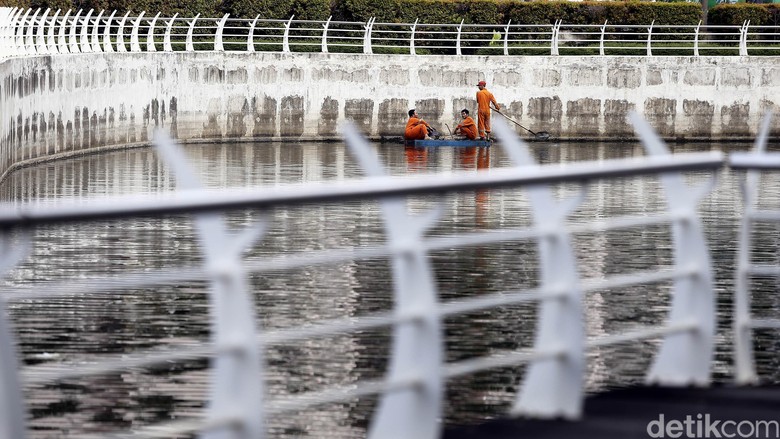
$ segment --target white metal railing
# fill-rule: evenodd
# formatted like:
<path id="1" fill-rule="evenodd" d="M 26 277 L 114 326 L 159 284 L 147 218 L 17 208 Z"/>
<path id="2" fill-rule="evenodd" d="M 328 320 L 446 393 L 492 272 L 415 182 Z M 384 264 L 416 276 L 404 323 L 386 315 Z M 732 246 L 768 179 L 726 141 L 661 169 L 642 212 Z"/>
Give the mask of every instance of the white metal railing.
<path id="1" fill-rule="evenodd" d="M 25 424 L 22 390 L 25 386 L 197 358 L 211 358 L 211 389 L 208 408 L 201 416 L 136 430 L 133 437 L 158 437 L 199 431 L 202 437 L 263 438 L 264 417 L 372 394 L 380 394 L 380 402 L 371 423 L 369 438 L 437 438 L 446 379 L 498 367 L 530 363 L 511 413 L 536 416 L 578 418 L 582 412 L 586 349 L 652 338 L 664 339 L 647 377 L 648 382 L 672 385 L 709 383 L 714 339 L 715 305 L 711 265 L 695 206 L 712 186 L 689 188 L 679 173 L 694 170 L 715 172 L 725 160 L 720 152 L 672 155 L 643 119 L 635 115 L 631 118 L 649 153 L 646 158 L 577 163 L 566 167 L 536 166 L 526 145 L 499 119 L 495 128 L 514 166 L 485 172 L 396 177 L 388 176 L 366 141 L 350 126 L 344 127 L 347 143 L 367 177 L 361 180 L 248 190 L 202 191 L 179 150 L 164 136 L 156 139 L 161 155 L 175 173 L 181 192 L 165 197 L 119 197 L 70 205 L 22 205 L 0 209 L 0 267 L 6 274 L 28 253 L 31 229 L 60 222 L 82 222 L 187 212 L 194 214 L 202 245 L 203 265 L 140 271 L 104 278 L 75 279 L 55 289 L 26 286 L 7 288 L 0 295 L 0 307 L 17 301 L 119 294 L 130 288 L 176 285 L 186 281 L 207 281 L 211 286 L 211 343 L 188 348 L 99 356 L 89 365 L 58 364 L 20 367 L 13 346 L 17 337 L 4 311 L 0 318 L 0 437 L 24 438 Z M 393 268 L 395 310 L 274 330 L 256 329 L 247 280 L 249 273 L 275 273 L 296 268 L 387 257 Z M 249 207 L 258 208 L 344 201 L 356 199 L 379 199 L 386 230 L 386 245 L 311 251 L 245 261 L 240 254 L 264 235 L 267 218 L 236 234 L 228 235 L 220 211 Z M 392 354 L 386 378 L 275 399 L 266 399 L 263 380 L 263 351 L 268 346 L 389 326 L 393 328 Z M 433 251 L 493 243 L 537 241 L 540 266 L 539 286 L 533 289 L 486 294 L 453 302 L 440 302 L 428 255 Z M 419 217 L 409 214 L 404 196 L 510 186 L 527 188 L 535 225 L 530 227 L 428 237 L 425 233 L 437 220 L 436 209 Z M 673 231 L 674 265 L 608 276 L 603 279 L 580 279 L 570 243 L 570 235 L 651 226 L 668 226 Z M 523 303 L 539 304 L 535 346 L 451 363 L 445 362 L 442 329 L 443 317 Z M 661 326 L 639 326 L 629 331 L 587 340 L 583 330 L 582 298 L 591 292 L 671 281 L 671 313 Z M 668 201 L 668 212 L 570 223 L 566 219 L 583 202 L 590 180 L 658 174 Z M 553 196 L 551 185 L 568 182 L 582 185 L 577 197 L 560 200 Z"/>
<path id="2" fill-rule="evenodd" d="M 102 52 L 183 51 L 246 51 L 371 53 L 486 55 L 710 55 L 780 55 L 780 26 L 754 26 L 748 21 L 736 26 L 714 25 L 625 25 L 608 23 L 589 25 L 564 23 L 560 20 L 548 25 L 509 23 L 502 25 L 487 25 L 459 23 L 441 24 L 415 23 L 380 23 L 373 18 L 365 22 L 296 20 L 294 16 L 284 20 L 263 18 L 241 19 L 226 16 L 215 18 L 197 17 L 162 17 L 158 14 L 100 11 L 0 8 L 0 57 Z"/>
<path id="3" fill-rule="evenodd" d="M 754 262 L 752 253 L 756 223 L 764 222 L 777 223 L 780 219 L 780 211 L 759 208 L 760 171 L 770 172 L 780 170 L 780 153 L 767 151 L 767 144 L 769 136 L 772 116 L 771 111 L 764 119 L 752 152 L 733 154 L 729 157 L 729 163 L 732 168 L 746 171 L 746 176 L 742 185 L 743 203 L 743 212 L 739 232 L 737 264 L 735 278 L 734 313 L 733 319 L 735 376 L 738 383 L 755 383 L 758 379 L 755 366 L 753 344 L 753 330 L 764 328 L 780 328 L 780 318 L 756 318 L 752 316 L 751 280 L 755 277 L 780 277 L 780 267 L 763 263 Z"/>

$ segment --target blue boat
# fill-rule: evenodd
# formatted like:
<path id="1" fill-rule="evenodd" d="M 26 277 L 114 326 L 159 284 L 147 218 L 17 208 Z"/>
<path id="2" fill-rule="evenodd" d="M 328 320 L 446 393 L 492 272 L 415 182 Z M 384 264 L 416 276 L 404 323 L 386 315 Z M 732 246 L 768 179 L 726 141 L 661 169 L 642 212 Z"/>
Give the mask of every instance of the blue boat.
<path id="1" fill-rule="evenodd" d="M 491 141 L 481 140 L 455 139 L 431 139 L 427 140 L 413 140 L 413 146 L 418 147 L 438 147 L 442 146 L 459 147 L 489 147 L 492 143 Z M 412 141 L 407 141 L 406 145 L 412 145 Z"/>

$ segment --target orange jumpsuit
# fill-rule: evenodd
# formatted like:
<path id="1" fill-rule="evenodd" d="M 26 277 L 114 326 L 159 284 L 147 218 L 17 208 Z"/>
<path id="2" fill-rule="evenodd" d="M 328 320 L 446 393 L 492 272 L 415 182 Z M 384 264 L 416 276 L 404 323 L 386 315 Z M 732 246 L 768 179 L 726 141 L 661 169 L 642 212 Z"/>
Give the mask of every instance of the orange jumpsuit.
<path id="1" fill-rule="evenodd" d="M 477 135 L 477 126 L 474 120 L 468 115 L 456 128 L 456 133 L 459 129 L 462 135 L 471 140 L 476 139 Z"/>
<path id="2" fill-rule="evenodd" d="M 483 88 L 476 93 L 476 98 L 478 106 L 478 127 L 479 135 L 482 137 L 491 132 L 490 119 L 491 112 L 490 109 L 490 103 L 492 102 L 497 110 L 500 110 L 500 108 L 491 92 Z"/>
<path id="3" fill-rule="evenodd" d="M 427 129 L 429 125 L 426 122 L 419 118 L 413 116 L 409 118 L 406 127 L 404 137 L 408 140 L 423 140 L 427 135 Z"/>

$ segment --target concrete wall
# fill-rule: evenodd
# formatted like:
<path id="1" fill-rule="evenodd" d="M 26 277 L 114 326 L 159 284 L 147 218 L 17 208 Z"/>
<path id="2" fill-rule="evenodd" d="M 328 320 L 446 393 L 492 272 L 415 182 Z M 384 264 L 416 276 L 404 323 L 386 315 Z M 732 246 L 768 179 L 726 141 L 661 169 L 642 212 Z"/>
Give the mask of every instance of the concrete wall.
<path id="1" fill-rule="evenodd" d="M 533 130 L 547 130 L 560 139 L 613 139 L 634 137 L 625 117 L 629 109 L 641 112 L 666 139 L 752 139 L 765 110 L 780 108 L 780 64 L 777 57 L 490 57 L 251 53 L 113 53 L 64 55 L 4 60 L 0 65 L 1 122 L 0 127 L 0 174 L 20 164 L 108 147 L 147 143 L 156 127 L 162 127 L 181 140 L 276 138 L 338 138 L 338 123 L 350 118 L 370 136 L 400 136 L 411 106 L 435 126 L 454 125 L 461 107 L 475 109 L 476 81 L 484 79 L 508 115 Z"/>

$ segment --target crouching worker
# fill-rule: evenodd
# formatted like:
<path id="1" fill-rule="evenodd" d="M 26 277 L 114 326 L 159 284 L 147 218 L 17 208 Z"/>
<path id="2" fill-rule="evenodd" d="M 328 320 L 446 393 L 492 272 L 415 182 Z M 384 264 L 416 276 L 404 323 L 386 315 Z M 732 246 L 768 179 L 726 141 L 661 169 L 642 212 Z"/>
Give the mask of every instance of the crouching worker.
<path id="1" fill-rule="evenodd" d="M 468 109 L 463 109 L 461 112 L 461 116 L 463 120 L 459 125 L 457 125 L 454 131 L 454 134 L 463 136 L 467 139 L 472 140 L 476 140 L 478 132 L 476 123 L 469 115 Z"/>
<path id="2" fill-rule="evenodd" d="M 409 119 L 406 126 L 404 137 L 407 140 L 421 140 L 430 139 L 429 132 L 432 128 L 421 118 L 417 114 L 415 108 L 408 111 Z"/>

